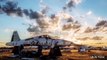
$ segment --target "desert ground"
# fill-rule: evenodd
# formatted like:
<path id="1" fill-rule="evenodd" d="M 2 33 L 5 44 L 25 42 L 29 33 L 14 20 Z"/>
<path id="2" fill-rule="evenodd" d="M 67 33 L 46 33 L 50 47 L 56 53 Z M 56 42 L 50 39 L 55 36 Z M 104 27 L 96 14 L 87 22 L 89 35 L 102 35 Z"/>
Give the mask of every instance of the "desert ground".
<path id="1" fill-rule="evenodd" d="M 107 60 L 107 51 L 97 50 L 90 50 L 90 52 L 83 52 L 81 53 L 77 51 L 79 50 L 72 50 L 68 51 L 60 51 L 62 52 L 62 56 L 60 56 L 54 59 L 47 58 L 48 59 L 40 59 L 38 58 L 28 59 L 30 60 Z M 19 58 L 14 58 L 10 56 L 14 55 L 10 52 L 12 51 L 6 51 L 4 52 L 0 52 L 0 60 L 29 60 L 27 59 Z M 49 55 L 48 54 L 49 50 L 45 50 L 44 49 L 43 54 L 45 57 L 45 58 Z"/>

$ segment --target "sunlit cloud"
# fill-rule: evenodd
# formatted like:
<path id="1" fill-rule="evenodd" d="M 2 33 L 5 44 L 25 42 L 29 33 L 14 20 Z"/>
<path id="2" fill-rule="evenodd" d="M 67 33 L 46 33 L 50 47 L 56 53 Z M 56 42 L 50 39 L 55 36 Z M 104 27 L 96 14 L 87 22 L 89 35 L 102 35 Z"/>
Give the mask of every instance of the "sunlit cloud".
<path id="1" fill-rule="evenodd" d="M 33 36 L 42 35 L 46 34 L 47 35 L 57 36 L 59 39 L 63 39 L 71 41 L 79 44 L 81 40 L 101 40 L 105 37 L 99 36 L 96 35 L 100 34 L 102 33 L 98 33 L 96 32 L 100 32 L 104 31 L 103 32 L 107 31 L 105 27 L 98 27 L 96 26 L 97 22 L 95 22 L 103 19 L 98 17 L 100 16 L 97 16 L 92 10 L 86 11 L 82 10 L 82 11 L 78 9 L 76 10 L 75 8 L 73 9 L 71 8 L 75 7 L 80 4 L 81 2 L 82 4 L 82 0 L 68 0 L 66 4 L 65 2 L 64 9 L 66 10 L 68 9 L 68 11 L 65 11 L 61 10 L 54 13 L 52 14 L 47 12 L 51 11 L 49 6 L 44 3 L 43 0 L 41 0 L 40 3 L 40 9 L 41 7 L 40 11 L 33 11 L 32 9 L 28 10 L 30 9 L 24 9 L 20 7 L 16 6 L 18 5 L 15 6 L 15 4 L 11 3 L 13 7 L 11 7 L 11 6 L 7 4 L 10 7 L 5 7 L 9 9 L 3 10 L 3 9 L 2 7 L 3 13 L 4 11 L 7 15 L 15 17 L 18 16 L 16 17 L 21 17 L 25 20 L 28 25 L 27 31 Z M 14 30 L 12 29 L 7 28 L 5 31 L 7 32 L 11 32 Z M 103 23 L 107 21 L 102 21 L 104 22 L 98 25 L 101 25 L 106 26 L 107 24 L 107 23 Z M 71 10 L 70 12 L 69 10 L 70 8 Z M 88 37 L 86 36 L 87 34 L 88 36 Z"/>

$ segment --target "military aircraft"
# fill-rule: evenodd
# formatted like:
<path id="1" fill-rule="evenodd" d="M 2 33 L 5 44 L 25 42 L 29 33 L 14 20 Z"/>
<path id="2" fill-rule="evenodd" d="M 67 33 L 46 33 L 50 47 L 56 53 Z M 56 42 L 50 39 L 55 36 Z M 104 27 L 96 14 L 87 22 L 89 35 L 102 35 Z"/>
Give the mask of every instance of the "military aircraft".
<path id="1" fill-rule="evenodd" d="M 49 48 L 56 48 L 57 45 L 58 47 L 57 46 L 58 50 L 60 46 L 62 47 L 65 46 L 77 45 L 73 43 L 73 42 L 61 39 L 54 39 L 47 35 L 43 35 L 30 38 L 29 38 L 22 40 L 20 38 L 17 32 L 18 31 L 14 31 L 11 39 L 11 42 L 6 43 L 7 46 L 14 46 L 13 51 L 13 53 L 17 55 L 18 53 L 19 55 L 24 46 L 38 46 L 38 50 L 40 54 L 41 52 L 39 51 L 42 51 L 43 47 L 47 47 L 46 46 Z M 55 52 L 55 51 L 54 50 L 54 52 Z"/>

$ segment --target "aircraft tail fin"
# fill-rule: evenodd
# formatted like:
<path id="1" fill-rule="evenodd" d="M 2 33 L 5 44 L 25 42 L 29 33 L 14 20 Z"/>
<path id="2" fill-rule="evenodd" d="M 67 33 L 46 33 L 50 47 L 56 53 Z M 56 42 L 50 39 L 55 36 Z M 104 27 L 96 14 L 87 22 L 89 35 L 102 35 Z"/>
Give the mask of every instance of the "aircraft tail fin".
<path id="1" fill-rule="evenodd" d="M 11 39 L 11 43 L 13 41 L 19 41 L 20 39 L 20 38 L 17 31 L 14 31 Z"/>

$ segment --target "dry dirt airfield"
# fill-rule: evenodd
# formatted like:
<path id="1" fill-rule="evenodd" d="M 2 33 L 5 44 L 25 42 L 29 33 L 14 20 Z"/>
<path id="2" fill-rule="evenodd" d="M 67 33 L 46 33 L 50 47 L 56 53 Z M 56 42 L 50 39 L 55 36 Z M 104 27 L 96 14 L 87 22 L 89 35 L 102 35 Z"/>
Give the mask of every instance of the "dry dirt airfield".
<path id="1" fill-rule="evenodd" d="M 77 50 L 67 51 L 66 52 L 65 51 L 62 51 L 62 56 L 59 57 L 56 60 L 107 60 L 107 51 L 101 51 L 101 50 L 92 50 L 90 52 L 78 53 L 78 51 Z M 10 57 L 12 54 L 11 52 L 2 52 L 0 53 L 0 60 L 25 60 L 21 58 L 12 58 Z M 49 51 L 43 51 L 43 55 L 48 55 L 48 53 Z M 39 58 L 34 58 L 33 60 L 40 60 Z M 48 59 L 48 60 L 52 60 L 52 59 Z M 55 60 L 54 58 L 53 60 Z M 27 59 L 26 59 L 27 60 Z M 31 59 L 32 60 L 32 59 Z M 44 60 L 44 59 L 43 59 Z"/>

